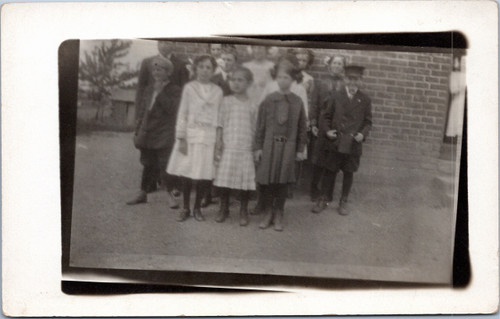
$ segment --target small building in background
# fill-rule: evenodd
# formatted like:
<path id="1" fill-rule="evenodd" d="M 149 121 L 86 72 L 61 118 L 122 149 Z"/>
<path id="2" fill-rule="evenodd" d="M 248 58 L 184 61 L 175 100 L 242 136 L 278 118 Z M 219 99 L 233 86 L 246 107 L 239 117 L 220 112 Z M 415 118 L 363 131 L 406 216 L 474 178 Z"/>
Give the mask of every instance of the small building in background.
<path id="1" fill-rule="evenodd" d="M 135 97 L 136 89 L 124 89 L 119 88 L 112 90 L 111 95 L 112 111 L 111 116 L 115 122 L 117 124 L 124 127 L 133 127 L 135 124 Z"/>

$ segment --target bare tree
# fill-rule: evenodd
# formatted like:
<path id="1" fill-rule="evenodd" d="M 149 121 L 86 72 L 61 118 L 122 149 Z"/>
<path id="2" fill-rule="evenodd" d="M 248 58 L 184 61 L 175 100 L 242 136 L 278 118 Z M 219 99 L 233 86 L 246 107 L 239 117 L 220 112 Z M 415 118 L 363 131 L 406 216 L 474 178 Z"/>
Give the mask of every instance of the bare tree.
<path id="1" fill-rule="evenodd" d="M 80 62 L 79 77 L 81 81 L 86 81 L 92 89 L 88 96 L 97 103 L 97 109 L 95 117 L 96 120 L 102 119 L 102 115 L 104 108 L 110 97 L 113 89 L 121 86 L 124 82 L 138 75 L 138 69 L 130 69 L 129 65 L 117 60 L 127 55 L 132 43 L 132 41 L 114 40 L 103 41 L 90 52 L 85 52 L 84 59 Z"/>

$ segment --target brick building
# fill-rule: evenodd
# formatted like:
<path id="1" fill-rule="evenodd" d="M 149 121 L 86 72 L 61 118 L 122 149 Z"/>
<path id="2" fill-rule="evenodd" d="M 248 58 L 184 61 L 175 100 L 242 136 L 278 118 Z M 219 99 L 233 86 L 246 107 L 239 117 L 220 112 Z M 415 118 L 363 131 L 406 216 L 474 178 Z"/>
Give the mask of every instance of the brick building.
<path id="1" fill-rule="evenodd" d="M 365 67 L 364 90 L 372 99 L 373 115 L 373 127 L 364 147 L 363 163 L 369 162 L 389 167 L 394 166 L 397 161 L 399 166 L 414 167 L 430 169 L 434 168 L 442 144 L 447 115 L 449 90 L 448 86 L 449 76 L 452 69 L 452 52 L 416 52 L 377 50 L 317 49 L 312 49 L 315 54 L 315 60 L 310 72 L 314 77 L 322 79 L 327 76 L 323 61 L 326 56 L 334 53 L 341 54 L 347 57 L 348 64 L 358 64 Z M 187 59 L 208 51 L 208 45 L 204 43 L 187 43 L 177 42 L 177 54 Z M 250 57 L 246 45 L 237 45 L 239 56 L 239 62 L 246 62 Z M 287 48 L 279 48 L 281 52 Z"/>

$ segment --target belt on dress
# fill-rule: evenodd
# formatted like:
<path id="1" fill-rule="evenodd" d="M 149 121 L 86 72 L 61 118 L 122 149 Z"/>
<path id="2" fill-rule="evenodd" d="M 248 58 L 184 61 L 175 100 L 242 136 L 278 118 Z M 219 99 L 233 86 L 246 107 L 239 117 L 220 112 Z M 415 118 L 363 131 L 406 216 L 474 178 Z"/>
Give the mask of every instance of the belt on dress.
<path id="1" fill-rule="evenodd" d="M 287 142 L 287 137 L 283 136 L 274 136 L 273 139 L 276 142 Z"/>

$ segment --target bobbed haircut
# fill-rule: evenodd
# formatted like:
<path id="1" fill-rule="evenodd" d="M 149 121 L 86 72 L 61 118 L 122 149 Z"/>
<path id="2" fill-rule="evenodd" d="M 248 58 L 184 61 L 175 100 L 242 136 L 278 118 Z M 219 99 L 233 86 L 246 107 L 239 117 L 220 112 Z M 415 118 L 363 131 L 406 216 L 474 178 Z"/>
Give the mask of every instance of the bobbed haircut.
<path id="1" fill-rule="evenodd" d="M 301 71 L 298 66 L 298 60 L 294 54 L 287 54 L 280 57 L 271 71 L 271 75 L 273 79 L 276 79 L 277 73 L 281 70 L 290 75 L 293 79 L 299 83 L 301 82 L 303 77 Z"/>
<path id="2" fill-rule="evenodd" d="M 253 73 L 248 68 L 241 66 L 237 66 L 234 70 L 232 70 L 230 75 L 231 77 L 235 74 L 238 73 L 244 74 L 243 75 L 248 82 L 248 83 L 252 83 L 254 79 L 253 78 Z"/>
<path id="3" fill-rule="evenodd" d="M 296 56 L 299 54 L 305 54 L 308 56 L 308 60 L 306 68 L 310 68 L 311 66 L 314 62 L 315 56 L 312 50 L 311 49 L 299 48 L 295 48 L 293 49 L 289 49 L 287 53 L 292 54 Z"/>
<path id="4" fill-rule="evenodd" d="M 217 64 L 216 60 L 212 56 L 207 54 L 203 54 L 195 58 L 194 62 L 193 63 L 193 72 L 195 77 L 197 76 L 196 71 L 199 64 L 205 61 L 209 60 L 215 72 L 215 70 L 217 66 Z"/>

